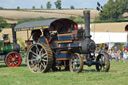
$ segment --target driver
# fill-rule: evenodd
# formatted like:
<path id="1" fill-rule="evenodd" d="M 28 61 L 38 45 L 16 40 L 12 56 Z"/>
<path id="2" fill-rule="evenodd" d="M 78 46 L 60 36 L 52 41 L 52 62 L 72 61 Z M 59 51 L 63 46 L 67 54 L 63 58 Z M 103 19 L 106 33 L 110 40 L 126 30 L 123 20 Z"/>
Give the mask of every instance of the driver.
<path id="1" fill-rule="evenodd" d="M 32 38 L 36 43 L 42 34 L 40 30 L 32 30 L 31 34 L 32 36 Z"/>
<path id="2" fill-rule="evenodd" d="M 51 38 L 52 39 L 48 29 L 45 29 L 44 32 L 44 36 L 47 38 L 48 42 L 51 42 Z"/>

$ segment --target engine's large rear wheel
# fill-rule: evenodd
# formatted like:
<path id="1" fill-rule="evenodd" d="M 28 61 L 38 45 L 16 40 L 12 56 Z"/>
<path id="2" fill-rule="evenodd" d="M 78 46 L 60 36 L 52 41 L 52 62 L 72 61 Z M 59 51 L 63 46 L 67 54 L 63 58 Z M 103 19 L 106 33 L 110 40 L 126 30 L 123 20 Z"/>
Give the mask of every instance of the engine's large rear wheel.
<path id="1" fill-rule="evenodd" d="M 78 73 L 82 71 L 83 69 L 83 60 L 81 56 L 79 55 L 81 54 L 76 53 L 72 55 L 72 57 L 69 62 L 69 68 L 71 72 L 75 72 Z"/>
<path id="2" fill-rule="evenodd" d="M 53 55 L 51 50 L 48 45 L 47 45 L 43 43 L 39 44 L 39 43 L 35 44 L 34 44 L 29 48 L 27 58 L 27 64 L 29 68 L 31 71 L 32 72 L 37 73 L 41 73 L 49 71 L 49 70 L 52 66 L 53 60 Z"/>
<path id="3" fill-rule="evenodd" d="M 101 64 L 97 64 L 96 66 L 96 70 L 99 71 L 104 72 L 108 72 L 110 68 L 110 63 L 108 54 L 104 53 L 102 53 L 98 55 L 96 61 L 100 63 Z"/>
<path id="4" fill-rule="evenodd" d="M 6 64 L 10 67 L 16 67 L 20 65 L 22 61 L 20 54 L 16 52 L 12 52 L 8 53 L 5 59 Z"/>

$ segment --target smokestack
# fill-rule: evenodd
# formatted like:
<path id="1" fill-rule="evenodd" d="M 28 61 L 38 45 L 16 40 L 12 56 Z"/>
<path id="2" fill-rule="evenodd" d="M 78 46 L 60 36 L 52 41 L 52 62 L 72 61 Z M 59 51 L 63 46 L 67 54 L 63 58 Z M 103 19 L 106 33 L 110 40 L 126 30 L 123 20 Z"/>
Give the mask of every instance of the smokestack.
<path id="1" fill-rule="evenodd" d="M 11 24 L 12 30 L 12 32 L 13 44 L 16 44 L 17 42 L 16 37 L 16 33 L 14 29 L 16 25 L 17 24 Z"/>
<path id="2" fill-rule="evenodd" d="M 14 29 L 16 25 L 17 24 L 11 24 L 12 29 L 12 33 L 13 43 L 13 51 L 18 52 L 20 52 L 20 46 L 21 45 L 17 44 L 16 35 L 16 31 Z"/>
<path id="3" fill-rule="evenodd" d="M 85 27 L 85 33 L 84 34 L 85 38 L 90 38 L 91 37 L 90 32 L 90 11 L 88 10 L 84 10 L 83 14 L 84 14 Z"/>

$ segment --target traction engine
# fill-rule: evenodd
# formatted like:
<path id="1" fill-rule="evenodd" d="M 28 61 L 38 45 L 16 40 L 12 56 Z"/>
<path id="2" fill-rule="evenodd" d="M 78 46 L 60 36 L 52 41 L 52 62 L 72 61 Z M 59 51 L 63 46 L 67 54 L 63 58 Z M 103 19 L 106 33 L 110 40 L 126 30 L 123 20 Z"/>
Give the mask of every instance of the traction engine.
<path id="1" fill-rule="evenodd" d="M 4 60 L 5 64 L 6 64 L 10 67 L 16 67 L 20 65 L 22 60 L 22 59 L 19 53 L 20 49 L 20 47 L 17 43 L 16 38 L 16 31 L 15 33 L 14 28 L 12 28 L 13 42 L 14 43 L 11 43 L 8 37 L 8 34 L 4 34 L 3 37 L 2 39 L 1 37 L 0 44 L 0 60 Z M 11 26 L 14 27 L 14 24 Z"/>
<path id="2" fill-rule="evenodd" d="M 108 72 L 110 67 L 110 65 L 109 58 L 107 53 L 103 51 L 99 52 L 98 56 L 95 56 L 95 52 L 96 46 L 95 42 L 91 39 L 90 30 L 90 11 L 84 11 L 85 29 L 78 29 L 78 24 L 73 21 L 69 19 L 64 18 L 58 19 L 45 20 L 41 21 L 28 22 L 20 24 L 15 27 L 15 31 L 19 31 L 32 30 L 31 34 L 32 38 L 32 40 L 29 40 L 29 39 L 25 41 L 27 45 L 27 64 L 31 72 L 38 73 L 46 72 L 52 69 L 53 71 L 60 70 L 63 68 L 65 69 L 63 70 L 69 70 L 72 72 L 77 72 L 77 73 L 82 71 L 84 65 L 90 66 L 95 65 L 97 71 L 101 71 Z M 42 35 L 43 33 L 43 37 Z"/>

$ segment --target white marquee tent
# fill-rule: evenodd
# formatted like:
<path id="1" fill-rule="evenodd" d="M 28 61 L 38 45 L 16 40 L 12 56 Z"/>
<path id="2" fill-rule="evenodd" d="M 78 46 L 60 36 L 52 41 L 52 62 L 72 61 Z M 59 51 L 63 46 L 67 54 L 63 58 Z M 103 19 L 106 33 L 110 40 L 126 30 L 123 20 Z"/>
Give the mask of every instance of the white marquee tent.
<path id="1" fill-rule="evenodd" d="M 92 38 L 96 43 L 96 44 L 103 43 L 126 43 L 127 41 L 127 32 L 91 32 Z"/>

